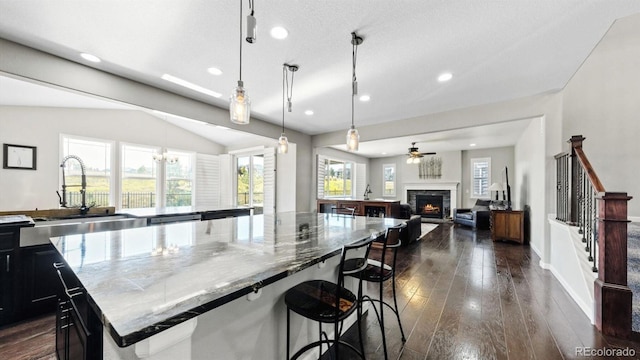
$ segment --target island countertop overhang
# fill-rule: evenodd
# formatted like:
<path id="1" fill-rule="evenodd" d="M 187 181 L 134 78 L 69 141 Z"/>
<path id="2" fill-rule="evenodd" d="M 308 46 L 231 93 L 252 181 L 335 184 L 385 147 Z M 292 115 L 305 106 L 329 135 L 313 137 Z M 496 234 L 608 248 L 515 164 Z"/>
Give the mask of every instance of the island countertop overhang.
<path id="1" fill-rule="evenodd" d="M 52 242 L 63 256 L 70 269 L 74 272 L 118 346 L 127 346 L 156 334 L 168 328 L 248 294 L 292 274 L 338 254 L 342 245 L 380 234 L 388 227 L 400 224 L 401 220 L 386 218 L 349 217 L 314 213 L 285 213 L 276 215 L 256 215 L 206 221 L 181 223 L 133 229 L 52 238 Z"/>

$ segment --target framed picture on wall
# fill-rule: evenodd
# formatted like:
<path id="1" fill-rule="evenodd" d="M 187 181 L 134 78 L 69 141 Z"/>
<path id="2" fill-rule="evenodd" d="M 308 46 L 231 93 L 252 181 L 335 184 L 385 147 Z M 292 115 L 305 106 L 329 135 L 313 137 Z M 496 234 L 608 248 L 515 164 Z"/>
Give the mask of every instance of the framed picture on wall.
<path id="1" fill-rule="evenodd" d="M 30 146 L 7 144 L 3 144 L 3 169 L 15 169 L 36 170 L 36 147 Z"/>

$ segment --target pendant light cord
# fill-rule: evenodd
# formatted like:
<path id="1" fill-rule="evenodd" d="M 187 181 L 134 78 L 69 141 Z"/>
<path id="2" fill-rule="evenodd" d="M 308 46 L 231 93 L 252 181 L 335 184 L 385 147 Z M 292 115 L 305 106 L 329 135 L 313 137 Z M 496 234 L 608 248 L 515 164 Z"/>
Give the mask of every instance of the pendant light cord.
<path id="1" fill-rule="evenodd" d="M 284 129 L 285 111 L 285 90 L 286 74 L 287 68 L 285 64 L 283 67 L 283 75 L 282 94 L 282 132 L 284 135 Z"/>
<path id="2" fill-rule="evenodd" d="M 351 109 L 352 125 L 352 129 L 354 126 L 354 108 L 357 83 L 356 72 L 357 46 L 357 42 L 354 38 L 353 44 L 352 59 L 352 100 Z"/>
<path id="3" fill-rule="evenodd" d="M 239 80 L 241 83 L 242 79 L 242 4 L 243 0 L 239 0 L 240 4 L 239 27 L 239 38 L 240 42 L 239 51 L 240 59 L 239 76 Z"/>
<path id="4" fill-rule="evenodd" d="M 282 133 L 284 133 L 285 105 L 288 109 L 288 106 L 291 102 L 293 90 L 293 84 L 294 80 L 295 70 L 297 70 L 297 66 L 287 65 L 289 64 L 283 64 L 283 83 L 282 87 L 283 91 L 282 100 L 283 104 L 282 105 Z M 289 71 L 291 74 L 291 80 L 289 83 Z"/>

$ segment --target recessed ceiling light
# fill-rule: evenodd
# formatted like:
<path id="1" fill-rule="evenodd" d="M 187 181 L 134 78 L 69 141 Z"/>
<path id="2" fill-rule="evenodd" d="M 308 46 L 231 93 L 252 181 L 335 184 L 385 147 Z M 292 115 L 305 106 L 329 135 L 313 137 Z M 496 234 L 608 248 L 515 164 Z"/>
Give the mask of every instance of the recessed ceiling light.
<path id="1" fill-rule="evenodd" d="M 474 143 L 469 144 L 470 147 L 474 147 L 477 145 Z"/>
<path id="2" fill-rule="evenodd" d="M 81 53 L 80 56 L 86 60 L 92 62 L 97 63 L 101 62 L 101 59 L 94 55 L 86 53 Z"/>
<path id="3" fill-rule="evenodd" d="M 385 152 L 380 153 L 383 155 L 384 155 L 388 154 Z"/>
<path id="4" fill-rule="evenodd" d="M 229 130 L 229 128 L 224 126 L 216 125 L 216 128 L 218 128 L 222 130 Z"/>
<path id="5" fill-rule="evenodd" d="M 306 115 L 310 115 L 309 116 L 314 114 L 315 113 L 311 110 L 306 110 L 305 113 Z"/>
<path id="6" fill-rule="evenodd" d="M 215 67 L 211 67 L 206 70 L 211 74 L 217 76 L 222 74 L 222 71 L 219 69 Z"/>
<path id="7" fill-rule="evenodd" d="M 438 81 L 441 82 L 445 82 L 451 80 L 454 74 L 446 72 L 448 73 L 442 73 L 442 74 L 438 76 Z"/>
<path id="8" fill-rule="evenodd" d="M 187 81 L 168 74 L 164 74 L 160 77 L 163 79 L 173 83 L 190 89 L 199 92 L 218 98 L 222 96 L 222 94 L 215 92 L 200 86 Z"/>
<path id="9" fill-rule="evenodd" d="M 363 102 L 366 102 L 370 100 L 370 96 L 368 95 L 364 95 L 360 96 L 359 100 Z"/>
<path id="10" fill-rule="evenodd" d="M 280 39 L 278 40 L 284 39 L 288 37 L 288 32 L 285 28 L 280 26 L 275 26 L 277 27 L 273 27 L 270 31 L 271 36 L 276 39 Z"/>

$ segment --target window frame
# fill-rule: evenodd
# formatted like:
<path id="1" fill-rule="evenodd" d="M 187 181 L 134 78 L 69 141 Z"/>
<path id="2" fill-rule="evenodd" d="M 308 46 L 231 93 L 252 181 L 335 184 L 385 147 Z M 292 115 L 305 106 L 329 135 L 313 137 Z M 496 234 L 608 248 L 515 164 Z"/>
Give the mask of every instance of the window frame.
<path id="1" fill-rule="evenodd" d="M 117 146 L 117 142 L 112 140 L 61 133 L 59 134 L 59 162 L 65 157 L 65 140 L 69 139 L 72 140 L 78 140 L 88 142 L 92 142 L 104 144 L 109 144 L 109 160 L 110 173 L 108 178 L 109 180 L 109 199 L 107 205 L 100 205 L 103 206 L 116 206 L 116 200 L 117 192 L 119 192 L 118 180 L 119 174 L 119 170 L 116 165 L 118 164 L 116 150 Z M 62 183 L 62 172 L 59 172 L 58 188 L 61 189 Z M 84 158 L 82 162 L 86 162 Z M 88 207 L 91 204 L 87 204 Z"/>
<path id="2" fill-rule="evenodd" d="M 233 182 L 233 190 L 234 204 L 237 206 L 264 207 L 264 182 L 263 185 L 263 202 L 260 204 L 254 204 L 254 176 L 253 172 L 254 166 L 254 157 L 259 156 L 263 158 L 263 170 L 264 172 L 264 163 L 265 155 L 264 148 L 260 148 L 260 150 L 256 150 L 233 153 L 233 166 L 234 171 Z M 249 162 L 248 166 L 249 172 L 248 204 L 238 205 L 238 159 L 242 157 L 249 157 Z M 265 175 L 263 172 L 263 181 Z"/>
<path id="3" fill-rule="evenodd" d="M 192 151 L 188 151 L 176 149 L 166 148 L 161 148 L 161 151 L 165 152 L 169 155 L 174 154 L 183 157 L 185 156 L 188 157 L 191 164 L 191 170 L 189 179 L 191 186 L 191 196 L 190 205 L 181 205 L 184 206 L 194 206 L 195 202 L 196 173 L 196 153 Z M 162 206 L 167 206 L 168 185 L 169 177 L 168 171 L 168 167 L 166 162 L 162 162 L 161 167 L 162 172 L 163 170 L 163 184 L 161 185 L 163 189 L 163 193 Z"/>
<path id="4" fill-rule="evenodd" d="M 343 190 L 342 194 L 332 195 L 328 195 L 329 192 L 327 187 L 325 185 L 324 194 L 324 198 L 328 199 L 335 198 L 349 198 L 353 199 L 356 197 L 354 192 L 355 188 L 356 176 L 355 177 L 356 167 L 356 162 L 347 160 L 329 157 L 325 157 L 325 166 L 330 165 L 330 162 L 342 163 L 343 174 L 346 174 L 346 164 L 350 164 L 351 171 L 349 180 L 351 180 L 350 193 L 349 195 L 346 194 L 347 184 L 347 178 L 342 177 L 343 185 Z M 329 175 L 329 171 L 325 171 L 325 177 Z"/>
<path id="5" fill-rule="evenodd" d="M 118 209 L 124 209 L 122 205 L 123 187 L 124 189 L 123 182 L 125 173 L 123 170 L 125 153 L 124 148 L 127 146 L 150 149 L 155 150 L 155 153 L 162 153 L 162 147 L 158 146 L 124 142 L 120 142 L 119 147 L 119 162 L 118 166 L 120 171 L 119 178 L 119 189 L 117 203 Z M 155 179 L 156 180 L 155 187 L 155 206 L 150 208 L 159 208 L 163 206 L 164 200 L 164 167 L 162 163 L 157 164 Z"/>
<path id="6" fill-rule="evenodd" d="M 491 157 L 484 157 L 480 158 L 470 158 L 470 199 L 490 199 L 490 191 L 487 189 L 492 185 L 491 178 L 491 174 L 492 170 L 491 165 Z M 475 193 L 475 186 L 474 186 L 476 179 L 483 179 L 486 177 L 475 177 L 475 168 L 477 163 L 487 163 L 487 167 L 486 186 L 485 192 L 478 194 Z"/>
<path id="7" fill-rule="evenodd" d="M 396 178 L 397 180 L 396 164 L 394 163 L 390 163 L 388 164 L 383 164 L 382 167 L 382 196 L 385 197 L 395 197 L 396 195 L 396 182 L 397 184 Z M 388 181 L 387 179 L 386 181 L 386 169 L 388 168 L 392 168 L 393 180 L 391 181 L 393 184 L 393 192 L 391 193 L 387 193 L 386 190 L 386 185 Z"/>

